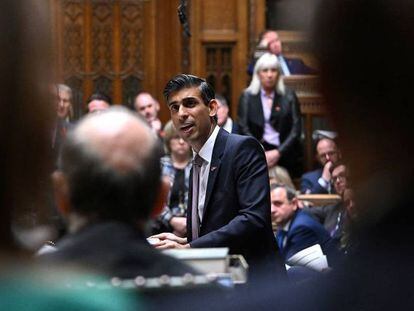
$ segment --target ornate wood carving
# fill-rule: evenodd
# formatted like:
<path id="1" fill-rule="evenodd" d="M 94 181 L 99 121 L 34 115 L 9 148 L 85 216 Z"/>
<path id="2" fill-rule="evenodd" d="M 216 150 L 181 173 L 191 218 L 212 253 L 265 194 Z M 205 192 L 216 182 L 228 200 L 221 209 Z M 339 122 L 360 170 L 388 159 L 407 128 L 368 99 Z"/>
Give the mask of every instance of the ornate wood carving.
<path id="1" fill-rule="evenodd" d="M 208 44 L 205 46 L 206 52 L 206 77 L 207 81 L 211 84 L 217 93 L 221 93 L 228 101 L 230 107 L 231 107 L 232 97 L 232 70 L 233 68 L 232 63 L 233 59 L 232 58 L 233 44 Z"/>
<path id="2" fill-rule="evenodd" d="M 142 50 L 144 46 L 143 33 L 143 6 L 142 2 L 121 2 L 121 33 L 122 47 L 121 66 L 123 73 L 133 73 L 142 75 L 142 73 L 139 69 L 143 68 L 143 52 Z"/>
<path id="3" fill-rule="evenodd" d="M 84 61 L 83 48 L 84 50 L 84 13 L 82 3 L 79 1 L 62 1 L 62 12 L 63 16 L 62 20 L 63 26 L 63 30 L 62 39 L 64 48 L 63 49 L 63 73 L 65 78 L 67 79 L 71 76 L 83 71 Z"/>
<path id="4" fill-rule="evenodd" d="M 113 18 L 112 1 L 93 1 L 92 6 L 92 70 L 101 74 L 110 72 L 112 68 L 113 32 Z"/>

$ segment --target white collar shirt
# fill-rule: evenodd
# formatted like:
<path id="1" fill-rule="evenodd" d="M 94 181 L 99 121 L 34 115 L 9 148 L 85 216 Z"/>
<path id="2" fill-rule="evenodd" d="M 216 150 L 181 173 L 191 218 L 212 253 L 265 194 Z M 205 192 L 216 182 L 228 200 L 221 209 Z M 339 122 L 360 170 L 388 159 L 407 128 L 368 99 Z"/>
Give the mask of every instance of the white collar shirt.
<path id="1" fill-rule="evenodd" d="M 198 214 L 200 219 L 200 223 L 202 222 L 204 209 L 205 200 L 210 168 L 212 159 L 213 150 L 215 143 L 220 127 L 216 125 L 213 131 L 205 143 L 200 150 L 198 154 L 204 160 L 200 172 L 199 188 L 198 197 L 199 195 L 198 202 Z M 196 153 L 193 149 L 193 159 Z"/>

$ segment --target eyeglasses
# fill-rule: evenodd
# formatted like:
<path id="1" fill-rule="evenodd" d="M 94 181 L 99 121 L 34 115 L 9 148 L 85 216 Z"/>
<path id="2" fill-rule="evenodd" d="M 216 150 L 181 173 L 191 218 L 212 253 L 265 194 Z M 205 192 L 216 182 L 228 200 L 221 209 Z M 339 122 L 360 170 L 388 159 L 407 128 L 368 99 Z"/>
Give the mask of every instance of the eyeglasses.
<path id="1" fill-rule="evenodd" d="M 339 176 L 334 176 L 332 177 L 332 181 L 333 183 L 340 182 L 346 180 L 346 176 L 344 175 L 337 175 Z"/>

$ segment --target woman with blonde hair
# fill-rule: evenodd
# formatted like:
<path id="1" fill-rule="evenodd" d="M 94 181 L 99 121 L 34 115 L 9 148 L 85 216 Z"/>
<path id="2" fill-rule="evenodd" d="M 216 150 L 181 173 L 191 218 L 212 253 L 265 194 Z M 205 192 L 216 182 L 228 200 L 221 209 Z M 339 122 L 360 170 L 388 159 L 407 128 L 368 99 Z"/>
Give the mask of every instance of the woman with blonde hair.
<path id="1" fill-rule="evenodd" d="M 260 57 L 256 63 L 251 83 L 242 94 L 239 101 L 238 114 L 238 120 L 242 134 L 253 136 L 261 142 L 266 152 L 266 158 L 269 168 L 279 165 L 285 167 L 293 178 L 301 176 L 302 170 L 302 147 L 300 142 L 301 128 L 301 118 L 298 100 L 294 91 L 285 86 L 281 74 L 281 66 L 276 55 L 269 53 L 265 53 Z"/>

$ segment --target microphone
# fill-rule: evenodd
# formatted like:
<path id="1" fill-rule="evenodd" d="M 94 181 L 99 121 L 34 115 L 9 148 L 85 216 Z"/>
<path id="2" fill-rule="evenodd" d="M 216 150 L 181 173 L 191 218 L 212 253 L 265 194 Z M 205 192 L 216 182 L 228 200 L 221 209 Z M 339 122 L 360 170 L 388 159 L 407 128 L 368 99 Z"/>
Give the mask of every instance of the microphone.
<path id="1" fill-rule="evenodd" d="M 181 2 L 179 6 L 178 7 L 178 14 L 179 20 L 181 24 L 183 27 L 184 32 L 187 37 L 191 37 L 191 35 L 187 18 L 186 13 L 186 2 L 185 0 L 181 0 Z"/>

